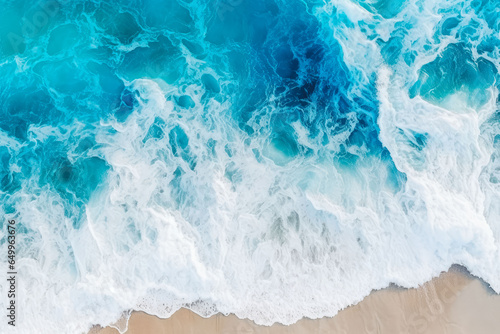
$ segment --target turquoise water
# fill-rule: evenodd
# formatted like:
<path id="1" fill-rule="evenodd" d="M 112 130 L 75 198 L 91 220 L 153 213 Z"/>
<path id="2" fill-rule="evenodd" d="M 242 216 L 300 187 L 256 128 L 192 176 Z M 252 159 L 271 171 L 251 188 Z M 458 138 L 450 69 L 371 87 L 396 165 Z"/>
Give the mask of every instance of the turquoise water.
<path id="1" fill-rule="evenodd" d="M 244 0 L 206 1 L 189 0 L 41 1 L 3 1 L 0 13 L 0 208 L 1 244 L 5 244 L 7 218 L 18 221 L 19 310 L 24 333 L 40 325 L 40 332 L 85 330 L 92 324 L 109 324 L 128 309 L 139 309 L 165 317 L 186 304 L 200 314 L 233 313 L 264 324 L 294 322 L 304 316 L 315 318 L 334 314 L 340 309 L 393 282 L 403 286 L 417 286 L 458 262 L 500 290 L 500 164 L 499 86 L 500 18 L 498 1 L 320 1 Z M 40 312 L 42 305 L 55 311 L 50 314 Z"/>

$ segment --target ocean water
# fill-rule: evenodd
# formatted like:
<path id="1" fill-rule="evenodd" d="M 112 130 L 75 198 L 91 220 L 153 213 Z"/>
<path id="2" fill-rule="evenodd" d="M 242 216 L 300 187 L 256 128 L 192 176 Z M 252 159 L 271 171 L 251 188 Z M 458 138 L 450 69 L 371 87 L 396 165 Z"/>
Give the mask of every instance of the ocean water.
<path id="1" fill-rule="evenodd" d="M 392 283 L 405 287 L 416 287 L 458 263 L 500 292 L 500 2 L 496 0 L 218 0 L 2 1 L 0 13 L 0 307 L 7 315 L 7 220 L 16 220 L 17 327 L 8 326 L 5 314 L 0 322 L 1 333 L 84 333 L 94 324 L 109 325 L 134 309 L 165 317 L 185 306 L 205 317 L 217 312 L 232 313 L 266 325 L 329 316 Z"/>

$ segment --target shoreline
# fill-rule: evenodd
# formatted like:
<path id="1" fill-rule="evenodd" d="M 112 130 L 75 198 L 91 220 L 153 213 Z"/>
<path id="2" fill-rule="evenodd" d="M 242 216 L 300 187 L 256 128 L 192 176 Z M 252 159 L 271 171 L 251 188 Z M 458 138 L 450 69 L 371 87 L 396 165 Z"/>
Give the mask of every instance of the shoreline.
<path id="1" fill-rule="evenodd" d="M 127 326 L 126 319 L 122 319 L 119 327 L 127 328 L 126 334 L 193 333 L 222 334 L 238 333 L 275 334 L 328 333 L 351 334 L 401 333 L 416 334 L 467 334 L 471 333 L 497 334 L 500 327 L 500 297 L 482 280 L 469 274 L 465 268 L 456 265 L 420 287 L 407 289 L 392 285 L 385 289 L 373 291 L 359 303 L 348 307 L 332 318 L 309 319 L 305 318 L 289 326 L 278 324 L 267 326 L 256 325 L 252 320 L 238 318 L 233 314 L 226 316 L 219 314 L 204 318 L 187 309 L 181 308 L 169 318 L 163 319 L 141 312 L 133 311 Z M 94 326 L 88 334 L 119 334 L 118 330 L 111 327 Z"/>

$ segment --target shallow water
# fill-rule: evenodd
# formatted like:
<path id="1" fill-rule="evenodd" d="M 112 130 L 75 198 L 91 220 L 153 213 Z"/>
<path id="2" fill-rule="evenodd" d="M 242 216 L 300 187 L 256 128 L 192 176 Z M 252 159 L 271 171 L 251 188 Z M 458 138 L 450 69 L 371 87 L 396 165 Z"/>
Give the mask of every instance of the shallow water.
<path id="1" fill-rule="evenodd" d="M 391 282 L 406 287 L 420 285 L 455 263 L 463 265 L 500 292 L 500 114 L 499 110 L 500 16 L 498 1 L 301 1 L 297 0 L 157 1 L 4 1 L 0 16 L 0 191 L 1 243 L 6 250 L 8 218 L 17 221 L 18 333 L 84 332 L 93 324 L 108 324 L 118 319 L 124 310 L 135 309 L 166 317 L 184 305 L 205 316 L 216 312 L 233 313 L 261 324 L 292 323 L 301 318 L 329 316 Z M 8 304 L 3 278 L 1 308 Z M 7 268 L 7 259 L 1 256 L 1 268 Z M 1 330 L 13 330 L 2 320 Z"/>

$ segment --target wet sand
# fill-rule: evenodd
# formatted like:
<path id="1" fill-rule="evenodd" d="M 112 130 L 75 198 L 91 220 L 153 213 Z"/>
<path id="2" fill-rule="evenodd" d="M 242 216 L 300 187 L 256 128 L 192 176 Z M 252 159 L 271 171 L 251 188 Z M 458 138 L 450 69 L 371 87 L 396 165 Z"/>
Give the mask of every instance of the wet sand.
<path id="1" fill-rule="evenodd" d="M 234 333 L 251 334 L 312 334 L 317 333 L 356 334 L 500 334 L 500 296 L 495 294 L 484 282 L 470 275 L 461 267 L 454 267 L 418 289 L 406 289 L 393 287 L 373 292 L 358 304 L 342 310 L 334 318 L 304 319 L 290 326 L 274 325 L 269 327 L 256 325 L 251 320 L 239 319 L 235 315 L 224 316 L 219 314 L 208 318 L 203 318 L 186 309 L 181 309 L 168 319 L 162 319 L 140 312 L 133 312 L 128 324 L 127 334 L 193 334 L 197 333 L 212 334 L 230 334 Z M 115 329 L 94 327 L 90 334 L 115 334 L 120 333 Z"/>

